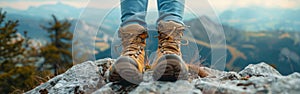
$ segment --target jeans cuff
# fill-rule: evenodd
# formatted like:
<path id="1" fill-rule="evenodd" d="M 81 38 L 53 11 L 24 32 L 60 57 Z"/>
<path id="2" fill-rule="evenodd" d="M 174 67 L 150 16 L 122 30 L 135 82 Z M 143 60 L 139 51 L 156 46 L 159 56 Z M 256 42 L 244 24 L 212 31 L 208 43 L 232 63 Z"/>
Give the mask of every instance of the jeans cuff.
<path id="1" fill-rule="evenodd" d="M 166 17 L 165 17 L 162 19 L 161 20 L 167 22 L 168 21 L 172 21 L 182 24 L 184 26 L 185 25 L 182 20 L 182 18 L 175 16 L 168 16 Z M 158 23 L 160 20 L 158 20 L 157 22 Z"/>
<path id="2" fill-rule="evenodd" d="M 120 26 L 121 27 L 123 27 L 127 25 L 134 24 L 138 24 L 144 27 L 145 28 L 147 28 L 147 24 L 144 22 L 132 21 L 128 21 L 126 22 L 122 22 Z"/>

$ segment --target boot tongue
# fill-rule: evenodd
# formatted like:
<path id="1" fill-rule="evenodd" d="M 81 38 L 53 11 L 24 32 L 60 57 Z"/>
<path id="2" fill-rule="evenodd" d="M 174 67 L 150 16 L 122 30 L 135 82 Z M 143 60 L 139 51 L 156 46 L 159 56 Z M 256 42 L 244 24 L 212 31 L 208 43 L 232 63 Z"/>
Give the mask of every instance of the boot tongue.
<path id="1" fill-rule="evenodd" d="M 120 28 L 119 31 L 119 37 L 121 38 L 122 42 L 123 48 L 125 52 L 124 53 L 123 51 L 124 55 L 129 55 L 137 53 L 138 50 L 142 48 L 139 47 L 144 47 L 145 45 L 145 40 L 148 36 L 147 35 L 146 29 L 142 26 L 138 24 L 131 24 Z"/>
<path id="2" fill-rule="evenodd" d="M 160 21 L 159 23 L 158 30 L 161 35 L 159 36 L 164 37 L 166 37 L 164 38 L 168 37 L 176 39 L 180 39 L 183 34 L 184 26 L 181 24 L 177 23 L 173 21 L 163 22 L 165 21 Z"/>
<path id="3" fill-rule="evenodd" d="M 127 25 L 121 28 L 120 28 L 119 32 L 122 34 L 137 35 L 139 35 L 145 32 L 146 32 L 145 28 L 142 26 L 138 24 L 130 24 L 132 25 Z"/>

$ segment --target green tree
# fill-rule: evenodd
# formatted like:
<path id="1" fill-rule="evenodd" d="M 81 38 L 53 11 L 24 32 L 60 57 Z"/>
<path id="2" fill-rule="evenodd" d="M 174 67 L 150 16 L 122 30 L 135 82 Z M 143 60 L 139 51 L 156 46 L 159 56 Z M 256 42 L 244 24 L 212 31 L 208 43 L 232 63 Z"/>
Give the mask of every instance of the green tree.
<path id="1" fill-rule="evenodd" d="M 0 89 L 1 93 L 7 93 L 12 92 L 18 90 L 23 91 L 27 91 L 40 84 L 42 82 L 37 80 L 37 77 L 43 78 L 40 74 L 47 75 L 47 73 L 46 72 L 42 72 L 36 71 L 35 62 L 37 61 L 38 57 L 36 57 L 38 53 L 38 49 L 35 48 L 31 46 L 29 40 L 25 38 L 19 33 L 18 33 L 16 28 L 18 25 L 18 21 L 10 21 L 12 20 L 5 21 L 5 18 L 6 12 L 2 12 L 1 8 L 0 11 Z"/>
<path id="2" fill-rule="evenodd" d="M 53 69 L 54 71 L 54 75 L 57 75 L 63 72 L 70 67 L 71 67 L 72 63 L 71 46 L 71 42 L 73 34 L 69 31 L 71 24 L 70 22 L 66 20 L 62 21 L 58 21 L 58 19 L 53 15 L 52 14 L 53 22 L 49 22 L 47 26 L 43 25 L 40 26 L 49 33 L 49 37 L 51 41 L 45 46 L 41 48 L 42 52 L 42 55 L 45 59 L 45 64 L 51 65 L 50 69 Z"/>
<path id="3" fill-rule="evenodd" d="M 3 25 L 6 12 L 2 12 L 2 9 L 0 12 L 0 26 L 1 24 L 0 33 L 0 43 L 1 41 L 0 47 L 1 53 L 0 51 L 1 68 L 0 67 L 1 72 L 6 72 L 11 71 L 9 70 L 15 67 L 10 65 L 16 65 L 18 62 L 18 56 L 19 56 L 23 53 L 25 49 L 22 47 L 24 40 L 25 39 L 21 38 L 19 34 L 15 28 L 17 27 L 18 23 L 18 21 L 12 21 L 10 20 Z"/>

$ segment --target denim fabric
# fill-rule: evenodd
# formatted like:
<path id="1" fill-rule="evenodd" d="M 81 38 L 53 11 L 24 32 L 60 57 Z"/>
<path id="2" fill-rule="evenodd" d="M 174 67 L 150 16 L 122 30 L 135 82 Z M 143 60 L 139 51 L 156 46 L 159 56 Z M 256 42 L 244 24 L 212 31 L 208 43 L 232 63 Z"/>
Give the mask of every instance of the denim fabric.
<path id="1" fill-rule="evenodd" d="M 122 20 L 121 26 L 124 26 L 130 24 L 139 24 L 145 27 L 146 29 L 147 25 L 145 19 L 147 12 L 148 0 L 121 0 L 121 22 Z M 162 21 L 160 20 L 167 21 L 174 21 L 179 23 L 184 24 L 182 20 L 183 19 L 184 7 L 185 0 L 157 0 L 157 5 L 159 13 L 159 17 L 157 20 L 157 22 Z"/>

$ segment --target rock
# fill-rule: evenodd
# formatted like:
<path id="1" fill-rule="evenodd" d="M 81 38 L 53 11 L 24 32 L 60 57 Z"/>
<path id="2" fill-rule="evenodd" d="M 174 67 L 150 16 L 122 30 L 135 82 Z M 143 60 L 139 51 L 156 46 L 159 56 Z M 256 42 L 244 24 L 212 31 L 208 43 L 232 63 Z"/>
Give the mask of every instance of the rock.
<path id="1" fill-rule="evenodd" d="M 253 76 L 282 76 L 278 71 L 271 66 L 263 62 L 262 63 L 256 64 L 250 64 L 246 67 L 244 67 L 246 68 L 238 73 L 242 76 L 248 76 L 246 75 Z"/>
<path id="2" fill-rule="evenodd" d="M 237 86 L 238 81 L 237 83 L 234 79 L 233 81 L 229 80 L 225 81 L 221 81 L 218 79 L 204 78 L 202 78 L 194 80 L 195 86 L 198 89 L 202 91 L 202 93 L 209 94 L 235 94 L 250 93 L 254 93 L 253 91 L 249 90 L 245 90 L 241 87 Z"/>
<path id="3" fill-rule="evenodd" d="M 173 93 L 182 94 L 202 94 L 200 90 L 195 88 L 193 84 L 187 81 L 179 80 L 180 81 L 172 82 L 159 82 L 157 81 L 149 83 L 141 83 L 137 88 L 130 92 L 130 94 L 150 94 L 148 93 L 155 94 L 163 94 L 161 93 L 168 94 L 175 94 Z"/>
<path id="4" fill-rule="evenodd" d="M 205 67 L 201 67 L 210 74 L 205 78 L 198 77 L 194 74 L 190 73 L 193 77 L 189 77 L 190 79 L 186 81 L 185 80 L 181 80 L 174 82 L 167 82 L 153 81 L 152 75 L 152 71 L 146 71 L 143 76 L 143 82 L 139 85 L 135 85 L 123 87 L 107 80 L 109 70 L 108 69 L 113 63 L 116 60 L 107 58 L 105 59 L 101 59 L 94 62 L 90 61 L 85 62 L 74 66 L 64 73 L 55 77 L 51 79 L 47 82 L 25 93 L 28 94 L 43 94 L 47 93 L 54 94 L 67 94 L 71 93 L 80 94 L 86 93 L 99 94 L 129 93 L 130 94 L 159 94 L 163 93 L 168 94 L 178 93 L 191 94 L 208 94 L 212 93 L 233 94 L 239 94 L 270 93 L 297 94 L 300 90 L 300 73 L 294 73 L 287 76 L 283 76 L 276 70 L 267 64 L 266 63 L 252 64 L 248 66 L 243 70 L 239 72 L 229 72 L 216 70 Z"/>
<path id="5" fill-rule="evenodd" d="M 113 84 L 111 83 L 109 83 L 107 84 L 96 91 L 91 94 L 114 94 L 115 92 L 115 90 L 114 92 L 110 86 Z"/>
<path id="6" fill-rule="evenodd" d="M 279 94 L 277 93 L 289 94 L 293 94 L 300 91 L 300 78 L 300 74 L 298 73 L 294 73 L 290 75 L 286 76 L 282 76 L 279 72 L 272 67 L 265 63 L 261 63 L 257 64 L 252 64 L 248 65 L 245 69 L 241 71 L 237 74 L 236 72 L 222 72 L 224 73 L 218 75 L 223 75 L 216 78 L 202 78 L 196 79 L 195 87 L 199 88 L 203 93 L 224 93 L 228 94 L 255 93 L 272 93 Z M 241 79 L 242 77 L 250 75 L 248 79 Z"/>
<path id="7" fill-rule="evenodd" d="M 272 82 L 269 86 L 272 92 L 274 93 L 289 94 L 287 93 L 292 94 L 298 94 L 300 90 L 300 74 L 298 73 L 295 73 L 291 74 L 287 76 L 282 77 L 277 79 L 273 79 L 273 84 Z"/>
<path id="8" fill-rule="evenodd" d="M 28 94 L 38 94 L 42 92 L 47 92 L 53 94 L 59 94 L 78 93 L 83 93 L 81 92 L 87 93 L 91 93 L 95 91 L 101 87 L 106 84 L 103 77 L 100 75 L 99 74 L 98 68 L 95 64 L 94 62 L 93 62 L 90 61 L 75 65 L 64 73 L 60 75 L 55 77 L 47 82 L 39 86 L 34 89 L 27 92 L 25 93 Z"/>

